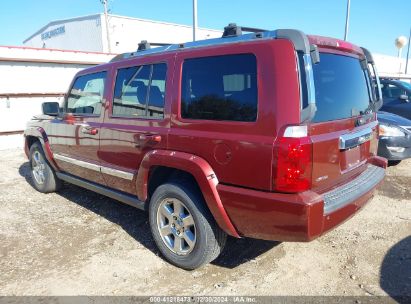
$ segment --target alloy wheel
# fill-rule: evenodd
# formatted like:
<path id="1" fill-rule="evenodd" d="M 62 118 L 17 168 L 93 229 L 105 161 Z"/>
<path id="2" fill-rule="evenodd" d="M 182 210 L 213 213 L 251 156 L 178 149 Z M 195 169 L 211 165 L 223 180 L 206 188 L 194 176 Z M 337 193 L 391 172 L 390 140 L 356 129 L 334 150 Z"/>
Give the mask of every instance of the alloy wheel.
<path id="1" fill-rule="evenodd" d="M 187 255 L 194 249 L 196 242 L 196 229 L 193 217 L 185 205 L 179 200 L 175 198 L 166 198 L 161 202 L 157 211 L 157 227 L 163 242 L 172 252 L 178 255 Z"/>
<path id="2" fill-rule="evenodd" d="M 31 162 L 32 166 L 32 171 L 35 181 L 39 184 L 43 185 L 46 179 L 46 164 L 43 157 L 39 151 L 35 151 L 32 156 Z"/>

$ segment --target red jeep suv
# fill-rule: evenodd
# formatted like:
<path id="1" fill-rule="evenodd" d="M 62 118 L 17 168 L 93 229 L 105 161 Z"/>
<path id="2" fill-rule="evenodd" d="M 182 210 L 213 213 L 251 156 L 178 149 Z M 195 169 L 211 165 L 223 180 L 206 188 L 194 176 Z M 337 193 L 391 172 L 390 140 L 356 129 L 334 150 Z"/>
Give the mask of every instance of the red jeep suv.
<path id="1" fill-rule="evenodd" d="M 77 185 L 147 211 L 153 237 L 160 251 L 168 261 L 185 269 L 194 269 L 215 259 L 224 246 L 227 235 L 281 241 L 310 241 L 348 219 L 368 201 L 385 174 L 386 160 L 377 156 L 377 139 L 378 125 L 375 114 L 381 103 L 381 93 L 371 54 L 365 49 L 337 39 L 306 35 L 300 31 L 284 29 L 269 31 L 241 27 L 231 24 L 226 27 L 222 38 L 151 48 L 148 42 L 140 42 L 138 51 L 117 56 L 109 63 L 86 69 L 76 74 L 61 109 L 57 103 L 43 103 L 43 115 L 32 118 L 25 131 L 25 150 L 31 165 L 33 182 L 36 189 L 44 193 L 58 191 L 63 181 Z"/>

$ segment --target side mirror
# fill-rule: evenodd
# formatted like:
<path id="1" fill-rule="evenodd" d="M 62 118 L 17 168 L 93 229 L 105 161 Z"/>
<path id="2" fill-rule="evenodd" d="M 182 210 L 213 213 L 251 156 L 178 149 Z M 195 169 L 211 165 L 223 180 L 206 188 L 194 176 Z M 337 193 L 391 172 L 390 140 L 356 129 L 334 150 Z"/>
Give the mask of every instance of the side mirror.
<path id="1" fill-rule="evenodd" d="M 46 102 L 42 103 L 42 111 L 44 115 L 54 116 L 58 116 L 60 111 L 59 110 L 59 103 L 57 102 Z"/>
<path id="2" fill-rule="evenodd" d="M 404 94 L 400 95 L 399 98 L 400 100 L 408 102 L 409 100 L 408 96 Z"/>

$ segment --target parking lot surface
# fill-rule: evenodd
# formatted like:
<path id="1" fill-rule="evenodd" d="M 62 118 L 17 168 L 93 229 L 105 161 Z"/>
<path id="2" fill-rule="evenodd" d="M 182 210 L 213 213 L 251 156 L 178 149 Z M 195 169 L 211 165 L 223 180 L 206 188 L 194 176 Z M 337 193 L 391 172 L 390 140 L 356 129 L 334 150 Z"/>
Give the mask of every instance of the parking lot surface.
<path id="1" fill-rule="evenodd" d="M 357 295 L 411 295 L 411 161 L 404 161 L 399 165 L 388 169 L 385 183 L 380 187 L 376 196 L 360 213 L 333 231 L 310 243 L 278 243 L 247 239 L 230 239 L 223 254 L 213 263 L 195 271 L 184 271 L 165 262 L 159 254 L 150 233 L 147 214 L 105 197 L 67 183 L 59 193 L 41 194 L 34 190 L 30 184 L 29 165 L 22 150 L 2 150 L 0 163 L 0 295 Z"/>

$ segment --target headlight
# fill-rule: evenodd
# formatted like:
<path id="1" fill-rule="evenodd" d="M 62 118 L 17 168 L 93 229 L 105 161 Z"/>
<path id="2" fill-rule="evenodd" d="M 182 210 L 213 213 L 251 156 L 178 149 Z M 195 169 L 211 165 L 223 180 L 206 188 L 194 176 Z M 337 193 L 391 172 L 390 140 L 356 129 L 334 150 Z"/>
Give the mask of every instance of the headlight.
<path id="1" fill-rule="evenodd" d="M 384 124 L 380 124 L 379 127 L 379 136 L 382 137 L 382 136 L 387 137 L 398 137 L 405 136 L 405 133 L 399 128 L 391 125 L 391 126 Z"/>

